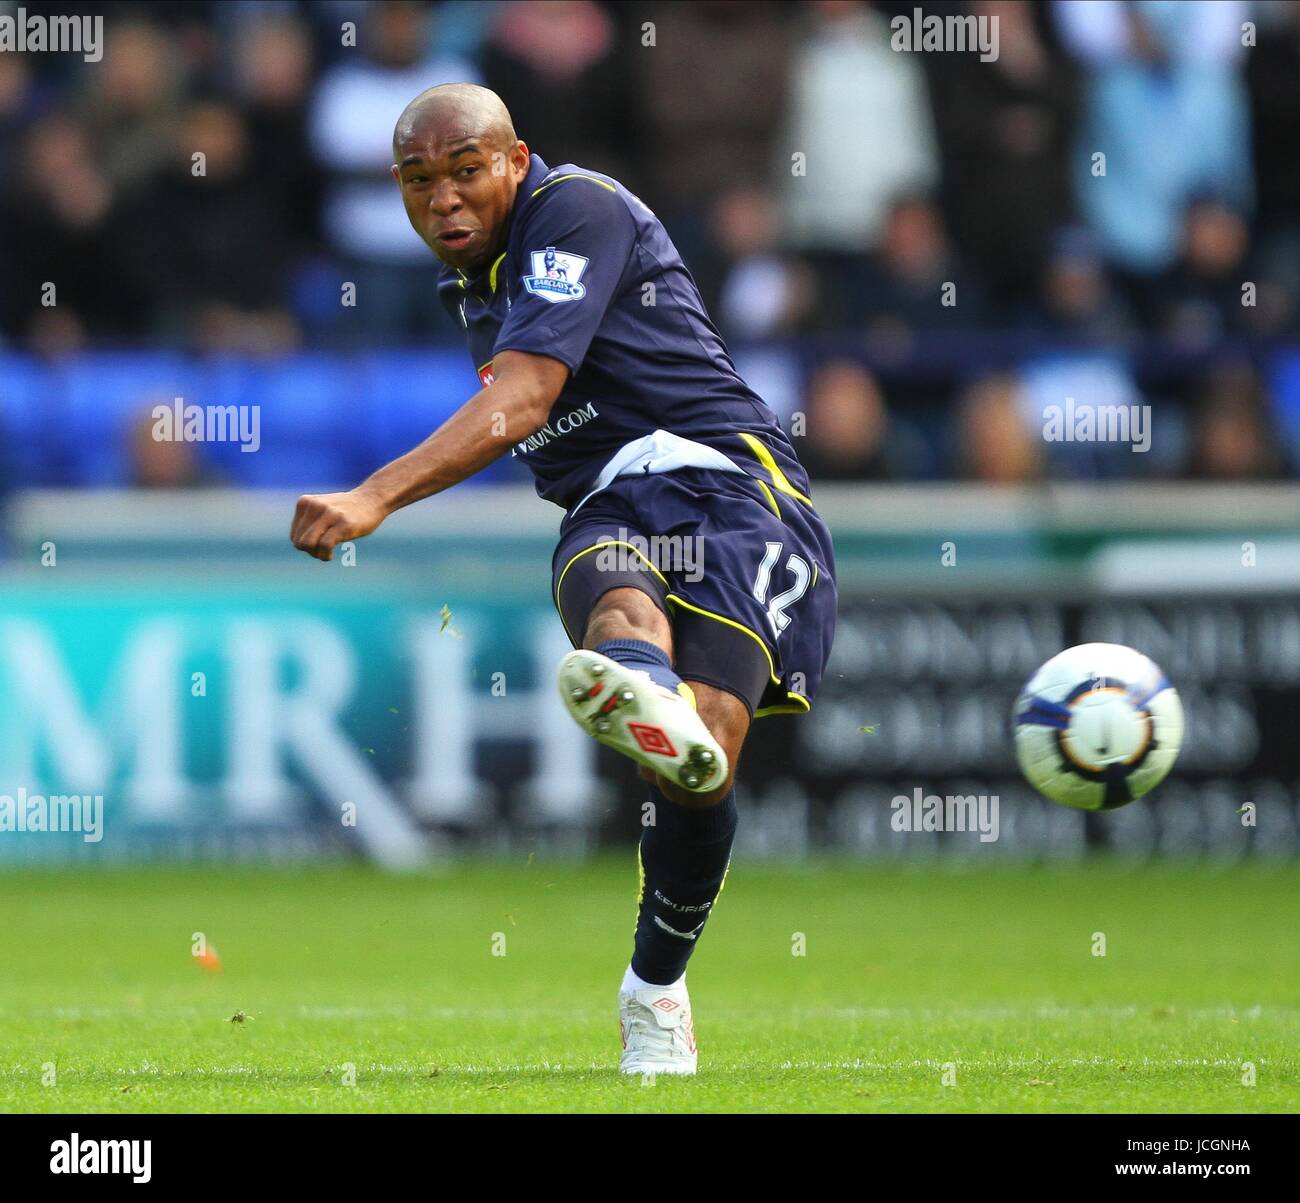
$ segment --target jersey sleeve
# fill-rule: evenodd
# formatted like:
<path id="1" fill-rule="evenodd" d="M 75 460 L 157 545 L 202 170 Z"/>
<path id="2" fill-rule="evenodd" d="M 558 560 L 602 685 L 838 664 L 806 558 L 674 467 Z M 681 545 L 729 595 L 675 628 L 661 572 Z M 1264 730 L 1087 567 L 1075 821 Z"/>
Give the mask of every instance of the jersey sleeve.
<path id="1" fill-rule="evenodd" d="M 510 282 L 510 310 L 496 341 L 494 353 L 512 350 L 548 355 L 577 372 L 612 300 L 617 296 L 630 263 L 636 239 L 635 221 L 622 198 L 602 181 L 577 176 L 548 186 L 524 212 L 518 236 L 516 267 Z"/>

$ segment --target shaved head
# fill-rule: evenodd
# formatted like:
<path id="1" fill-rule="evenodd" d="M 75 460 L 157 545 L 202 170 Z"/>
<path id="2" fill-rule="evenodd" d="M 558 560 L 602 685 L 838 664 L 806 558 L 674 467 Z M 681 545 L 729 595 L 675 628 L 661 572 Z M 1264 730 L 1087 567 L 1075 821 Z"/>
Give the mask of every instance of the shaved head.
<path id="1" fill-rule="evenodd" d="M 509 150 L 517 140 L 511 117 L 500 97 L 490 90 L 473 84 L 453 83 L 433 87 L 420 94 L 407 105 L 396 123 L 393 139 L 394 158 L 400 160 L 399 150 L 403 144 L 433 135 L 440 140 L 451 141 L 478 139 L 490 141 L 497 150 Z"/>

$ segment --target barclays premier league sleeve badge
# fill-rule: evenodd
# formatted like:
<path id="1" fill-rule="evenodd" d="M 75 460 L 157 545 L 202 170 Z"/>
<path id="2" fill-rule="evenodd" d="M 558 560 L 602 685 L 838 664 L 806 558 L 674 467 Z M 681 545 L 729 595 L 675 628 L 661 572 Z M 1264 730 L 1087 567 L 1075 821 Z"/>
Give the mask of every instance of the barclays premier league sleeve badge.
<path id="1" fill-rule="evenodd" d="M 527 291 L 548 302 L 557 303 L 580 300 L 585 294 L 587 288 L 579 281 L 590 261 L 582 256 L 561 251 L 553 247 L 548 247 L 543 250 L 530 253 L 532 273 L 523 277 L 523 284 Z"/>

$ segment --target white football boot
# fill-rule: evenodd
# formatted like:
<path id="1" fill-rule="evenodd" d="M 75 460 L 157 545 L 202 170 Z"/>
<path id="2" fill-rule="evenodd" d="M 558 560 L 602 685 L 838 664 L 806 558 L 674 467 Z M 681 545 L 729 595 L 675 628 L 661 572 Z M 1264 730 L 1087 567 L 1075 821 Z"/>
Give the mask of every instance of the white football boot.
<path id="1" fill-rule="evenodd" d="M 557 674 L 561 696 L 572 717 L 601 743 L 616 750 L 691 792 L 709 792 L 727 779 L 728 767 L 726 755 L 698 716 L 691 699 L 653 681 L 646 671 L 631 669 L 602 654 L 588 650 L 576 650 L 563 657 Z"/>
<path id="2" fill-rule="evenodd" d="M 620 1072 L 627 1074 L 668 1074 L 691 1075 L 697 1072 L 697 1051 L 689 996 L 684 981 L 676 986 L 648 985 L 631 990 L 620 989 L 619 998 L 620 1029 L 623 1048 L 620 1060 Z"/>

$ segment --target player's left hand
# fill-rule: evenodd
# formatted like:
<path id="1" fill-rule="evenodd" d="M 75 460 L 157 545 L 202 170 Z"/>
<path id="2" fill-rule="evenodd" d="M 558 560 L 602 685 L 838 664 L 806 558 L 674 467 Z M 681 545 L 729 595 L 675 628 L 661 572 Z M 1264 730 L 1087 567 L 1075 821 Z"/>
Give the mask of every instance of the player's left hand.
<path id="1" fill-rule="evenodd" d="M 291 535 L 294 546 L 323 561 L 330 561 L 335 547 L 341 543 L 367 535 L 375 530 L 387 515 L 387 510 L 372 497 L 358 490 L 345 492 L 303 496 L 298 499 Z"/>

